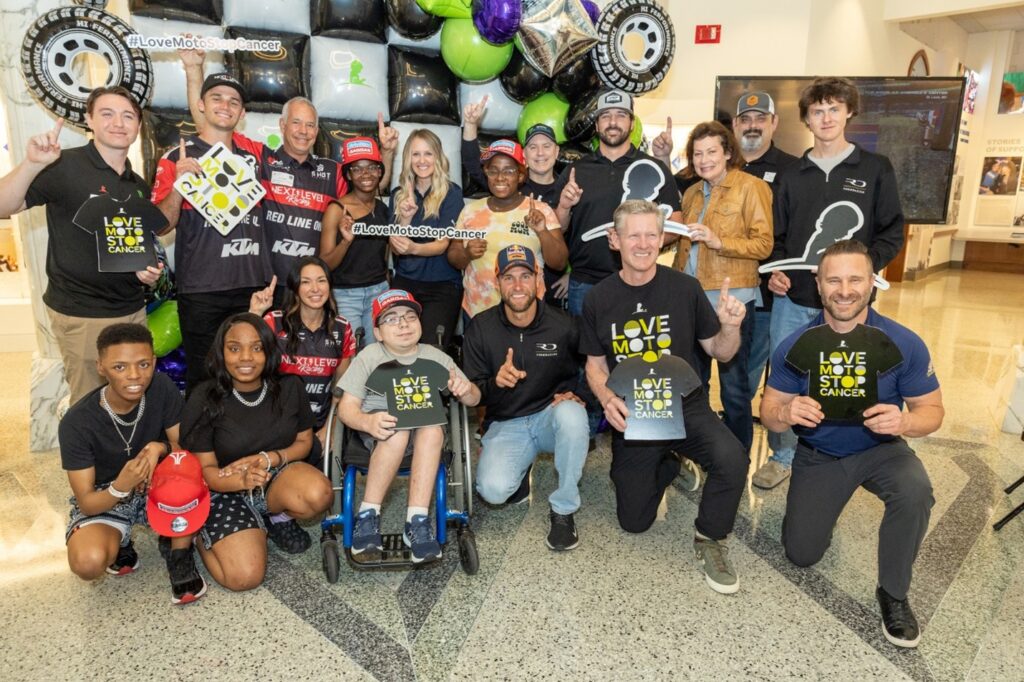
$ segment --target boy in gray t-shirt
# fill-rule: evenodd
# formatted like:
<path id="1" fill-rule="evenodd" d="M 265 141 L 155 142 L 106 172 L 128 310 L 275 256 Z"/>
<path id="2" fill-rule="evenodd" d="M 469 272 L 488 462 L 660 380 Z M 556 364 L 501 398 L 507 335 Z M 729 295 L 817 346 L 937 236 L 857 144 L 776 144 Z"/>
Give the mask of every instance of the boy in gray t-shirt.
<path id="1" fill-rule="evenodd" d="M 369 435 L 374 441 L 363 499 L 354 524 L 351 552 L 373 560 L 381 554 L 380 511 L 381 505 L 411 441 L 413 452 L 407 516 L 403 537 L 415 563 L 441 558 L 441 549 L 435 537 L 428 510 L 444 438 L 439 393 L 443 389 L 467 406 L 475 406 L 480 400 L 480 390 L 470 382 L 449 356 L 431 346 L 420 344 L 422 307 L 408 292 L 392 288 L 373 300 L 374 335 L 378 342 L 368 346 L 357 355 L 338 384 L 344 392 L 339 405 L 339 416 L 346 426 Z"/>

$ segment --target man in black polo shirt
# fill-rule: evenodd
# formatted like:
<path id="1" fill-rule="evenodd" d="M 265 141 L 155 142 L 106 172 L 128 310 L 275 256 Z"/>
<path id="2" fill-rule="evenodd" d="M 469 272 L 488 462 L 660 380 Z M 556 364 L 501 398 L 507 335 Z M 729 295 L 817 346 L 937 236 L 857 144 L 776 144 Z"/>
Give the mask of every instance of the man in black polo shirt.
<path id="1" fill-rule="evenodd" d="M 161 276 L 156 266 L 135 272 L 100 272 L 96 230 L 75 224 L 74 219 L 82 205 L 93 197 L 108 197 L 132 213 L 146 208 L 131 205 L 147 198 L 151 188 L 132 169 L 127 157 L 130 146 L 138 136 L 142 111 L 130 92 L 121 86 L 94 89 L 87 100 L 86 122 L 94 138 L 83 147 L 62 151 L 58 138 L 62 120 L 49 132 L 30 138 L 25 159 L 0 181 L 0 218 L 45 203 L 48 240 L 46 271 L 48 282 L 43 298 L 64 365 L 72 405 L 103 382 L 96 369 L 96 339 L 103 328 L 115 322 L 145 323 L 144 291 Z M 144 239 L 152 239 L 152 231 L 160 230 L 164 224 L 146 220 Z"/>
<path id="2" fill-rule="evenodd" d="M 619 259 L 604 238 L 583 242 L 582 235 L 591 229 L 606 224 L 610 227 L 614 210 L 623 202 L 630 199 L 647 200 L 671 206 L 670 220 L 680 221 L 680 198 L 668 167 L 632 146 L 629 138 L 633 123 L 632 97 L 620 90 L 607 90 L 599 96 L 596 108 L 597 116 L 595 127 L 600 144 L 597 151 L 575 162 L 560 175 L 558 183 L 563 187 L 556 212 L 566 236 L 572 270 L 569 284 L 568 311 L 575 316 L 581 315 L 585 295 L 592 286 L 618 270 Z M 677 240 L 677 235 L 666 235 L 666 242 Z"/>

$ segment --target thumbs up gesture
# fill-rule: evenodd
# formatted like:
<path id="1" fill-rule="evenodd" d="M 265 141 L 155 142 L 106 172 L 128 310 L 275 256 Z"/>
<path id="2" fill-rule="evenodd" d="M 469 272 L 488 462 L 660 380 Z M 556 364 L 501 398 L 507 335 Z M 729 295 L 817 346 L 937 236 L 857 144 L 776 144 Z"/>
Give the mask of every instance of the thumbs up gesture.
<path id="1" fill-rule="evenodd" d="M 515 368 L 513 361 L 513 348 L 508 348 L 506 359 L 504 363 L 499 369 L 495 378 L 497 386 L 509 389 L 514 388 L 519 381 L 526 378 L 526 372 Z"/>
<path id="2" fill-rule="evenodd" d="M 716 313 L 721 325 L 728 326 L 739 327 L 744 319 L 746 312 L 746 306 L 741 302 L 729 293 L 730 287 L 730 280 L 727 276 L 723 281 Z"/>

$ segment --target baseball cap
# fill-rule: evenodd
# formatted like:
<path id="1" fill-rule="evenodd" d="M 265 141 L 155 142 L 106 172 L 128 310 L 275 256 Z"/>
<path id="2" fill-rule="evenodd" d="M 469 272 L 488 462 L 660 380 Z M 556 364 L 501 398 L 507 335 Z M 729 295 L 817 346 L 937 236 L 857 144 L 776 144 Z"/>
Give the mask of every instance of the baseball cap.
<path id="1" fill-rule="evenodd" d="M 775 105 L 771 96 L 765 92 L 751 92 L 741 95 L 737 104 L 737 116 L 751 110 L 773 115 L 775 114 Z"/>
<path id="2" fill-rule="evenodd" d="M 527 129 L 523 142 L 524 146 L 529 144 L 532 138 L 538 135 L 543 135 L 548 137 L 557 144 L 557 139 L 555 131 L 549 126 L 543 123 L 537 123 Z"/>
<path id="3" fill-rule="evenodd" d="M 147 500 L 147 519 L 150 526 L 159 536 L 178 537 L 193 534 L 203 526 L 210 512 L 210 491 L 203 477 L 201 464 L 196 456 L 183 450 L 170 453 L 159 463 L 153 473 Z"/>
<path id="4" fill-rule="evenodd" d="M 513 244 L 499 251 L 497 258 L 496 267 L 496 275 L 501 276 L 509 269 L 516 266 L 529 268 L 532 272 L 536 270 L 536 258 L 532 250 L 518 244 Z"/>
<path id="5" fill-rule="evenodd" d="M 200 96 L 202 98 L 211 89 L 218 86 L 227 86 L 236 90 L 239 94 L 244 105 L 248 100 L 248 95 L 244 87 L 239 80 L 227 73 L 216 73 L 208 75 L 202 85 Z"/>
<path id="6" fill-rule="evenodd" d="M 404 306 L 415 310 L 418 314 L 422 314 L 422 307 L 409 292 L 401 289 L 390 289 L 377 296 L 373 301 L 372 306 L 372 315 L 375 326 L 378 326 L 378 321 L 381 315 L 390 309 L 396 306 Z"/>
<path id="7" fill-rule="evenodd" d="M 603 92 L 598 96 L 595 114 L 598 115 L 605 110 L 614 109 L 622 109 L 627 111 L 632 115 L 633 109 L 632 96 L 625 92 L 620 90 L 609 90 Z"/>
<path id="8" fill-rule="evenodd" d="M 342 147 L 342 166 L 364 159 L 379 163 L 383 162 L 377 144 L 372 138 L 366 137 L 353 137 L 343 142 Z"/>
<path id="9" fill-rule="evenodd" d="M 490 144 L 481 156 L 481 162 L 486 162 L 498 154 L 503 154 L 511 158 L 521 166 L 525 166 L 525 161 L 522 148 L 517 142 L 507 139 L 499 139 Z"/>

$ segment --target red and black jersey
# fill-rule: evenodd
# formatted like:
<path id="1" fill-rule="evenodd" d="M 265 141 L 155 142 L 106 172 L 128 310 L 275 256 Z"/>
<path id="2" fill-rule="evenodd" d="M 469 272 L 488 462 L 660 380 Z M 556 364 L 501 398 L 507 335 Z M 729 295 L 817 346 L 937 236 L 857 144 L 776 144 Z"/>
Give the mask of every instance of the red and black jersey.
<path id="1" fill-rule="evenodd" d="M 310 330 L 304 326 L 297 332 L 298 344 L 295 354 L 287 354 L 288 335 L 284 328 L 282 311 L 271 311 L 263 317 L 274 333 L 282 352 L 281 373 L 297 375 L 302 379 L 316 420 L 316 429 L 322 428 L 328 416 L 334 375 L 341 360 L 355 356 L 356 346 L 350 323 L 340 315 L 327 321 L 317 330 Z"/>
<path id="2" fill-rule="evenodd" d="M 282 147 L 272 151 L 266 148 L 261 165 L 261 179 L 267 193 L 263 201 L 266 223 L 266 241 L 270 250 L 271 265 L 279 280 L 284 281 L 298 257 L 318 254 L 323 214 L 330 202 L 346 193 L 347 185 L 338 162 L 329 159 L 312 156 L 301 162 L 293 158 Z"/>
<path id="3" fill-rule="evenodd" d="M 272 276 L 264 229 L 264 201 L 255 207 L 225 236 L 208 224 L 202 214 L 185 200 L 177 223 L 174 249 L 175 277 L 179 294 L 204 293 L 265 286 Z M 153 203 L 158 204 L 172 191 L 176 176 L 175 167 L 179 157 L 179 147 L 173 147 L 159 160 L 152 195 Z M 249 157 L 259 178 L 266 147 L 262 144 L 236 133 L 232 137 L 232 151 L 240 156 Z M 187 156 L 199 158 L 213 146 L 197 136 L 186 138 Z"/>

